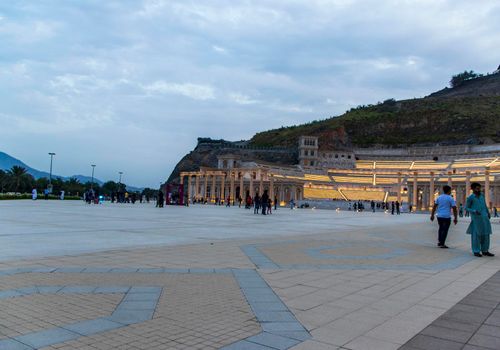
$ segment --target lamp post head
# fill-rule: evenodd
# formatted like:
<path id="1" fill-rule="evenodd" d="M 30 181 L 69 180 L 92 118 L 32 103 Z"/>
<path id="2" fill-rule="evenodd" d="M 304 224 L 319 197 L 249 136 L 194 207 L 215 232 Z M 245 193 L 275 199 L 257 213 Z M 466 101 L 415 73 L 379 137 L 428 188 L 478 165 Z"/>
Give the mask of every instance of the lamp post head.
<path id="1" fill-rule="evenodd" d="M 52 152 L 47 153 L 52 156 L 56 155 L 56 153 Z"/>

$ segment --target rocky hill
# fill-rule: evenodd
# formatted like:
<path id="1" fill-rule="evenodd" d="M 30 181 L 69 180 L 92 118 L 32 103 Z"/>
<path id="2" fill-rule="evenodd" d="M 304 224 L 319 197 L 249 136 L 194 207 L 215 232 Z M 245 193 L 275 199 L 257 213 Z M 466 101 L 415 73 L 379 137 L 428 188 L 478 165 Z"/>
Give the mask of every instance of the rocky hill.
<path id="1" fill-rule="evenodd" d="M 460 86 L 441 90 L 424 98 L 396 101 L 390 98 L 382 103 L 354 108 L 340 116 L 301 125 L 281 128 L 258 133 L 243 145 L 248 149 L 263 149 L 262 153 L 231 149 L 231 143 L 225 142 L 224 147 L 207 144 L 203 147 L 198 147 L 180 161 L 171 175 L 169 181 L 175 179 L 181 171 L 195 170 L 200 166 L 216 166 L 217 155 L 227 153 L 241 154 L 245 158 L 251 158 L 274 162 L 295 164 L 297 142 L 299 137 L 303 135 L 319 136 L 320 148 L 329 149 L 333 148 L 368 147 L 376 146 L 391 147 L 415 145 L 427 145 L 485 144 L 500 143 L 500 71 L 492 74 L 463 82 Z M 290 150 L 285 157 L 272 151 L 277 148 Z"/>
<path id="2" fill-rule="evenodd" d="M 356 146 L 365 147 L 378 145 L 391 146 L 442 144 L 483 144 L 500 142 L 500 73 L 467 81 L 455 88 L 447 88 L 432 94 L 425 98 L 398 101 L 388 100 L 383 103 L 355 108 L 338 117 L 331 118 L 302 125 L 271 130 L 258 133 L 250 140 L 250 144 L 258 146 L 276 146 L 287 147 L 295 145 L 300 135 L 320 136 L 320 145 L 329 148 L 333 146 Z"/>

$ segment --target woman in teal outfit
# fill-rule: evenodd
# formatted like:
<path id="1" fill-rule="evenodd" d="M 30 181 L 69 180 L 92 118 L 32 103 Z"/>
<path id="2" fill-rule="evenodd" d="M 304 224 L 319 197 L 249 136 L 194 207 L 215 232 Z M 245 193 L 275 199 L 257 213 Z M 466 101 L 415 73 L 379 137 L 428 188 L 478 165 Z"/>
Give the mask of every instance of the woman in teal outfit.
<path id="1" fill-rule="evenodd" d="M 470 186 L 473 192 L 467 199 L 466 204 L 466 210 L 470 213 L 471 221 L 466 233 L 471 235 L 471 240 L 472 250 L 475 256 L 479 257 L 486 256 L 493 256 L 495 255 L 489 252 L 490 240 L 490 235 L 492 232 L 490 220 L 490 213 L 486 204 L 484 195 L 481 192 L 481 185 L 478 183 L 474 183 Z"/>

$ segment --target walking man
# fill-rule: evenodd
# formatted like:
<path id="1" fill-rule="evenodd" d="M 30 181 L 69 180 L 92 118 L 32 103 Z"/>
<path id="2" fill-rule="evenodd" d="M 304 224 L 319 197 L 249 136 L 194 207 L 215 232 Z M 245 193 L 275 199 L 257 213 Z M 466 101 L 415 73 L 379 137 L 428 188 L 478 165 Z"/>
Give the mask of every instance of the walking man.
<path id="1" fill-rule="evenodd" d="M 451 187 L 446 184 L 443 188 L 443 193 L 436 199 L 432 211 L 430 220 L 433 221 L 437 210 L 437 218 L 439 227 L 438 234 L 438 247 L 443 248 L 448 248 L 445 243 L 451 223 L 451 210 L 453 209 L 454 220 L 453 221 L 456 226 L 457 222 L 457 210 L 456 203 L 451 195 Z"/>
<path id="2" fill-rule="evenodd" d="M 491 257 L 495 255 L 489 252 L 490 242 L 490 235 L 492 232 L 490 220 L 491 216 L 486 204 L 484 196 L 481 191 L 481 185 L 478 183 L 474 183 L 470 186 L 473 192 L 467 199 L 466 204 L 466 209 L 472 219 L 466 233 L 471 235 L 471 245 L 474 256 L 479 257 L 486 256 Z"/>
<path id="3" fill-rule="evenodd" d="M 262 210 L 262 215 L 266 215 L 266 211 L 269 200 L 268 190 L 264 190 L 264 192 L 261 198 L 260 198 Z"/>
<path id="4" fill-rule="evenodd" d="M 396 214 L 399 215 L 400 215 L 400 205 L 399 201 L 397 201 L 395 202 L 396 208 Z"/>

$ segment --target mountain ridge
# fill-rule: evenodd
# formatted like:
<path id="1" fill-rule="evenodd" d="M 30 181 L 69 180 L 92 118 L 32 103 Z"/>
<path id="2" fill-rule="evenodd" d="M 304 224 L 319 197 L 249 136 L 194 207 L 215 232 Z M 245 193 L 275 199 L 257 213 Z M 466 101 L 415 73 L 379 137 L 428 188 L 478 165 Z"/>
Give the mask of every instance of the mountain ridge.
<path id="1" fill-rule="evenodd" d="M 28 165 L 20 160 L 4 152 L 0 151 L 0 169 L 5 171 L 9 170 L 14 166 L 20 166 L 26 169 L 28 174 L 32 175 L 35 179 L 44 178 L 49 178 L 50 174 L 46 172 L 33 168 Z M 86 183 L 92 181 L 92 177 L 84 175 L 60 176 L 61 175 L 52 174 L 52 178 L 60 178 L 66 181 L 72 178 L 76 178 L 80 183 Z M 126 187 L 131 191 L 141 191 L 144 189 L 140 187 L 128 186 Z M 104 181 L 101 180 L 94 177 L 94 182 L 100 185 L 104 184 Z"/>

